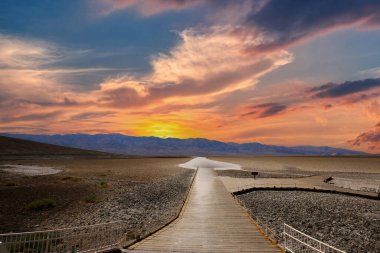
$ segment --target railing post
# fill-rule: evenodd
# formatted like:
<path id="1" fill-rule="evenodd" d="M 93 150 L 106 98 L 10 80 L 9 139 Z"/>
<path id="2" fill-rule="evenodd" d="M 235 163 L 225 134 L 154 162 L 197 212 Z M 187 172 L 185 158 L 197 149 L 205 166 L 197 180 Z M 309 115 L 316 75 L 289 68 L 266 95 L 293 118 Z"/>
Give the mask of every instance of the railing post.
<path id="1" fill-rule="evenodd" d="M 286 230 L 285 226 L 286 226 L 284 222 L 283 230 L 284 228 L 283 232 L 284 246 L 286 252 L 287 250 L 287 241 Z"/>
<path id="2" fill-rule="evenodd" d="M 48 253 L 49 251 L 49 247 L 50 243 L 49 238 L 50 240 L 50 233 L 48 233 L 47 235 L 46 242 L 46 246 L 45 244 L 46 247 L 45 252 Z"/>

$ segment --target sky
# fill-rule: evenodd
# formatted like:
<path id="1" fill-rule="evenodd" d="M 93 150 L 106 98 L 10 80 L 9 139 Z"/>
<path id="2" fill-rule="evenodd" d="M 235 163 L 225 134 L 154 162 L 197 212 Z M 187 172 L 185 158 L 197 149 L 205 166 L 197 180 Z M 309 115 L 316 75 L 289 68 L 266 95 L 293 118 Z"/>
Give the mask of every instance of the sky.
<path id="1" fill-rule="evenodd" d="M 289 146 L 300 145 L 331 146 L 380 153 L 380 0 L 174 0 L 1 0 L 0 8 L 0 132 L 37 134 L 100 133 L 119 133 L 129 135 L 186 138 L 205 138 L 229 142 L 256 142 Z"/>

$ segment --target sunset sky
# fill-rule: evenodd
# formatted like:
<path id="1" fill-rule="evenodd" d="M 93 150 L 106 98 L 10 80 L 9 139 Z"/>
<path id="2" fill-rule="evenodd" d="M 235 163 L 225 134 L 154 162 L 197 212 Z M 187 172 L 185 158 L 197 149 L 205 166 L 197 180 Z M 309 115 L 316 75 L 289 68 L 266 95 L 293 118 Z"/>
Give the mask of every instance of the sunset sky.
<path id="1" fill-rule="evenodd" d="M 0 0 L 0 132 L 44 134 L 86 133 L 119 133 L 129 135 L 188 138 L 199 137 L 229 142 L 257 142 L 282 145 L 316 145 L 342 147 L 376 153 L 380 153 L 380 1 L 375 0 L 166 0 Z"/>

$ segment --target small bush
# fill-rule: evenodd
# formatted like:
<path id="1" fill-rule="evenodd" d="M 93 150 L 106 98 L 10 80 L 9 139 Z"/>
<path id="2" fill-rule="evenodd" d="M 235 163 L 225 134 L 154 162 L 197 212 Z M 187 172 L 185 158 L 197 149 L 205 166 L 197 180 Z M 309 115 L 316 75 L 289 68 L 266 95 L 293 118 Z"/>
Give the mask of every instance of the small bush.
<path id="1" fill-rule="evenodd" d="M 81 178 L 69 176 L 65 176 L 67 177 L 64 177 L 60 180 L 64 181 L 68 181 L 77 182 L 81 181 Z"/>
<path id="2" fill-rule="evenodd" d="M 101 183 L 100 181 L 100 187 L 104 188 L 108 187 L 108 186 L 107 182 L 102 181 Z"/>
<path id="3" fill-rule="evenodd" d="M 92 194 L 85 196 L 83 200 L 87 203 L 96 203 L 97 201 L 97 196 L 95 194 Z"/>
<path id="4" fill-rule="evenodd" d="M 33 201 L 28 205 L 28 209 L 35 211 L 40 211 L 49 209 L 55 207 L 56 204 L 54 200 L 47 198 L 43 199 L 38 199 Z"/>

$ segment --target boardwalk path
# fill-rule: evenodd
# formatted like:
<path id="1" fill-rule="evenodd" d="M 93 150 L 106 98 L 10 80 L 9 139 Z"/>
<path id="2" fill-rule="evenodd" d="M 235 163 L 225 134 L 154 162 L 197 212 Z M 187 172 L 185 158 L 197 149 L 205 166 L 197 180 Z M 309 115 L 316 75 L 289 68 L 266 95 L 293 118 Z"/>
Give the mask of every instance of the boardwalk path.
<path id="1" fill-rule="evenodd" d="M 259 252 L 263 253 L 268 252 L 281 252 L 279 248 L 273 244 L 261 234 L 253 223 L 245 214 L 228 192 L 212 168 L 199 168 L 188 198 L 182 211 L 179 218 L 168 226 L 140 242 L 130 247 L 130 249 L 143 252 L 155 251 L 170 252 Z"/>

